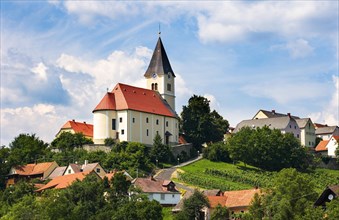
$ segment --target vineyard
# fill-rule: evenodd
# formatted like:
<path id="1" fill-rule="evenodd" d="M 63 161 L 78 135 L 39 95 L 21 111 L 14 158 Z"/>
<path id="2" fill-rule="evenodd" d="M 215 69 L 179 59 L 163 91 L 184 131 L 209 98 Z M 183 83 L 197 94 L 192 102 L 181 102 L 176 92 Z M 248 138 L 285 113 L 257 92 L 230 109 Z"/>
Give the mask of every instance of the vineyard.
<path id="1" fill-rule="evenodd" d="M 252 167 L 245 167 L 242 165 L 235 165 L 219 162 L 212 162 L 204 159 L 189 165 L 181 168 L 182 170 L 178 177 L 179 180 L 188 184 L 200 187 L 200 188 L 209 189 L 234 190 L 249 189 L 254 187 L 265 188 L 269 188 L 273 186 L 273 181 L 277 173 L 265 171 Z M 304 174 L 309 176 L 313 181 L 317 191 L 320 192 L 329 185 L 338 184 L 339 182 L 339 171 L 328 170 L 324 169 L 317 169 L 313 172 Z"/>

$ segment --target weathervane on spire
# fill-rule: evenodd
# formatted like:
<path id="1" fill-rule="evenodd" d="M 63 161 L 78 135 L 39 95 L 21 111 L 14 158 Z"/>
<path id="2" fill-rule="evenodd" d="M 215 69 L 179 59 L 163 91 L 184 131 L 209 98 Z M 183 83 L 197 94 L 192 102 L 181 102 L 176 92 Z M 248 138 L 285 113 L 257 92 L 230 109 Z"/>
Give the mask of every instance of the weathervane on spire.
<path id="1" fill-rule="evenodd" d="M 159 38 L 161 34 L 161 30 L 160 21 L 159 23 L 159 33 L 158 31 Z"/>

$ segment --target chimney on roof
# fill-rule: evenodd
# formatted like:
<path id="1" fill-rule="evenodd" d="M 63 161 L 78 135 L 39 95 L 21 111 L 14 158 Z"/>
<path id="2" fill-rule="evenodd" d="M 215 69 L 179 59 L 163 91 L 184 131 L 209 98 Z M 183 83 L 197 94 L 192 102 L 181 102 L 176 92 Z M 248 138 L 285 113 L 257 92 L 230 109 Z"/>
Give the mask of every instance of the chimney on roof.
<path id="1" fill-rule="evenodd" d="M 276 113 L 275 110 L 272 110 L 272 113 L 275 114 Z"/>
<path id="2" fill-rule="evenodd" d="M 74 121 L 76 120 L 72 119 L 73 122 L 76 122 Z"/>
<path id="3" fill-rule="evenodd" d="M 84 162 L 84 166 L 86 166 L 88 164 L 88 160 L 85 160 Z"/>
<path id="4" fill-rule="evenodd" d="M 287 113 L 287 116 L 291 118 L 291 114 L 289 113 Z"/>
<path id="5" fill-rule="evenodd" d="M 86 124 L 86 121 L 82 122 L 85 124 Z"/>

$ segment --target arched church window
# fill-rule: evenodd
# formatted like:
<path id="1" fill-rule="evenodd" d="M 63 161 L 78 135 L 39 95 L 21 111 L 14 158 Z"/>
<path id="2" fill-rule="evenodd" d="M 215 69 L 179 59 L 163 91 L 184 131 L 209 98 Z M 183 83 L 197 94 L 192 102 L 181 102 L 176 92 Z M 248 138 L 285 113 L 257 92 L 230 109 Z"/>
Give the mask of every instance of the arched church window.
<path id="1" fill-rule="evenodd" d="M 151 85 L 153 91 L 154 89 L 155 91 L 155 86 L 153 82 Z"/>
<path id="2" fill-rule="evenodd" d="M 155 88 L 156 92 L 158 89 L 158 85 L 159 84 L 155 83 Z"/>

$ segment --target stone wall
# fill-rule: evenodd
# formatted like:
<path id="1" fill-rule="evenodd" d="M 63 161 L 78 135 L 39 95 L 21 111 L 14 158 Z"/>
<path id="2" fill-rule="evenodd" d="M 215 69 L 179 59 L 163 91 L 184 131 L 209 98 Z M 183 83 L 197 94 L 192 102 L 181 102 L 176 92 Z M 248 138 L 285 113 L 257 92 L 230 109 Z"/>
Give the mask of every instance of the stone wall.
<path id="1" fill-rule="evenodd" d="M 326 164 L 322 161 L 319 163 L 317 167 L 322 168 L 337 170 L 339 170 L 339 163 L 337 163 L 336 158 L 331 158 L 327 164 Z"/>
<path id="2" fill-rule="evenodd" d="M 190 153 L 190 152 L 192 148 L 193 147 L 191 143 L 187 143 L 189 144 L 184 144 L 172 146 L 171 147 L 172 152 L 175 158 L 179 155 L 180 155 L 182 151 L 186 152 L 186 153 L 189 157 Z"/>
<path id="3" fill-rule="evenodd" d="M 111 152 L 111 147 L 99 144 L 90 144 L 86 145 L 83 145 L 83 149 L 89 152 L 102 151 L 106 152 L 107 153 Z"/>

